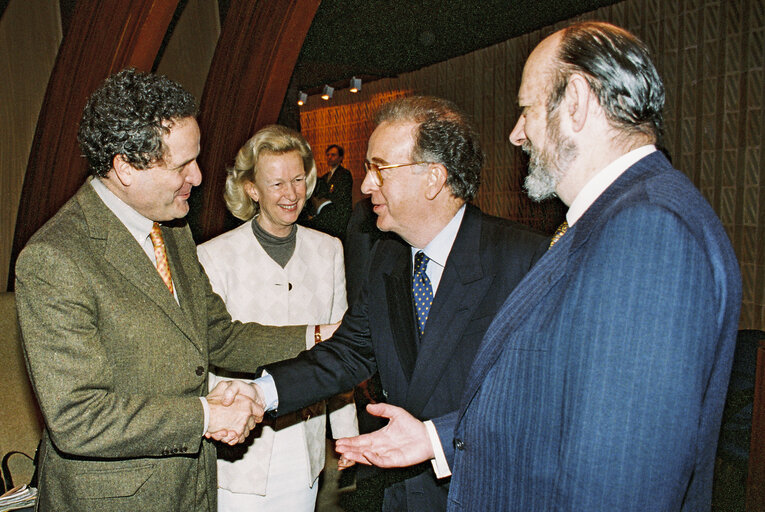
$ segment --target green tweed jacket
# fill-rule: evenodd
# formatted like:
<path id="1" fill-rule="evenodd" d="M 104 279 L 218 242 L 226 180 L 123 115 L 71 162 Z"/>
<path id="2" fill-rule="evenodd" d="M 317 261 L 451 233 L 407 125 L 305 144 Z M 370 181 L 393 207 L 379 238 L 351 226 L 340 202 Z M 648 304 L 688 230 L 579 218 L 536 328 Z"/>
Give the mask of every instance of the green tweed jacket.
<path id="1" fill-rule="evenodd" d="M 294 355 L 305 348 L 305 327 L 278 328 L 232 322 L 221 299 L 213 291 L 196 255 L 195 245 L 187 225 L 162 228 L 179 304 L 168 292 L 154 266 L 131 234 L 87 183 L 32 238 L 19 257 L 16 268 L 16 297 L 27 367 L 46 424 L 40 451 L 38 511 L 216 511 L 216 470 L 214 445 L 203 438 L 203 408 L 198 397 L 206 394 L 209 365 L 240 371 L 252 371 L 262 364 Z"/>

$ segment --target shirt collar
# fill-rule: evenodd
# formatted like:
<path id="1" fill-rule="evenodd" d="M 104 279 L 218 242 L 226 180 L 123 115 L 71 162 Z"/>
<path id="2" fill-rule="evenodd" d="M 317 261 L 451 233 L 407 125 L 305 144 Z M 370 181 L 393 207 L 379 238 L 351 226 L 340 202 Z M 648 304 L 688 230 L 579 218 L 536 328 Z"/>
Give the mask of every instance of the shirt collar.
<path id="1" fill-rule="evenodd" d="M 444 267 L 460 227 L 467 206 L 463 204 L 446 226 L 422 249 L 411 247 L 412 262 L 416 253 L 421 250 L 426 254 L 429 259 L 437 264 L 442 268 Z"/>
<path id="2" fill-rule="evenodd" d="M 153 221 L 143 216 L 119 198 L 110 190 L 106 186 L 98 177 L 89 180 L 91 185 L 97 194 L 108 208 L 112 211 L 139 243 L 143 244 L 150 232 L 153 226 Z"/>
<path id="3" fill-rule="evenodd" d="M 640 147 L 625 154 L 615 160 L 599 172 L 588 182 L 584 186 L 571 204 L 566 215 L 566 219 L 569 226 L 573 226 L 578 220 L 606 189 L 620 177 L 624 172 L 638 161 L 656 150 L 655 145 L 646 145 Z"/>

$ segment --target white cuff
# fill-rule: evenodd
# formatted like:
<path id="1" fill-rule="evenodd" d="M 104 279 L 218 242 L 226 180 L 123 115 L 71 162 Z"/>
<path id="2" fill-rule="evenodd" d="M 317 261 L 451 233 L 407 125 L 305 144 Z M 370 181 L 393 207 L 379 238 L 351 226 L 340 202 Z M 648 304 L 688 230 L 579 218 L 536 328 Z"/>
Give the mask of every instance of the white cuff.
<path id="1" fill-rule="evenodd" d="M 434 459 L 431 459 L 431 463 L 437 478 L 445 478 L 451 476 L 451 472 L 445 457 L 440 440 L 440 438 L 432 421 L 428 420 L 424 422 L 434 454 Z"/>
<path id="2" fill-rule="evenodd" d="M 306 350 L 309 350 L 316 344 L 315 339 L 315 325 L 308 325 L 306 328 L 306 335 L 305 339 L 306 343 Z"/>
<path id="3" fill-rule="evenodd" d="M 203 407 L 204 415 L 204 429 L 202 435 L 206 434 L 209 427 L 210 415 L 210 408 L 208 403 L 205 397 L 199 397 Z"/>
<path id="4" fill-rule="evenodd" d="M 254 383 L 258 385 L 263 394 L 263 397 L 265 401 L 265 410 L 270 411 L 275 410 L 278 406 L 278 394 L 273 377 L 264 370 L 263 375 L 255 380 Z"/>

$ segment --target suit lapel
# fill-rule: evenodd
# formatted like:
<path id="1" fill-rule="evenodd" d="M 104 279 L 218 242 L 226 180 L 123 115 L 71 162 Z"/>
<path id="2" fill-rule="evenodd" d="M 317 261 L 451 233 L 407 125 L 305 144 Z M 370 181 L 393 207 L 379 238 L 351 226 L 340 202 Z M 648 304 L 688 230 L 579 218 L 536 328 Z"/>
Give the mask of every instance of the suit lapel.
<path id="1" fill-rule="evenodd" d="M 645 157 L 626 170 L 610 187 L 605 190 L 576 223 L 555 245 L 555 250 L 548 251 L 535 265 L 507 299 L 491 324 L 476 356 L 462 400 L 462 404 L 457 421 L 461 419 L 484 379 L 486 374 L 495 363 L 506 343 L 524 319 L 528 317 L 543 297 L 560 283 L 561 279 L 566 276 L 569 263 L 575 256 L 576 252 L 586 244 L 591 233 L 599 228 L 605 210 L 623 197 L 624 191 L 649 176 L 671 168 L 663 155 L 657 151 Z"/>
<path id="2" fill-rule="evenodd" d="M 461 339 L 463 333 L 475 311 L 494 279 L 494 275 L 486 275 L 481 265 L 480 249 L 481 229 L 480 211 L 469 205 L 449 255 L 429 316 L 424 335 L 421 339 L 412 381 L 407 394 L 406 408 L 417 417 L 423 410 Z"/>
<path id="3" fill-rule="evenodd" d="M 196 329 L 183 331 L 202 351 L 206 344 L 206 339 L 199 339 L 199 333 L 206 333 L 206 325 L 201 323 L 205 316 L 200 309 L 205 303 L 198 297 L 204 297 L 204 290 L 199 290 L 195 283 L 188 275 L 185 269 L 192 268 L 198 262 L 184 262 L 182 252 L 177 245 L 175 233 L 186 228 L 171 228 L 163 227 L 163 232 L 174 284 L 178 297 L 181 309 L 185 315 L 186 325 L 193 325 Z M 191 254 L 196 260 L 196 252 L 192 252 Z"/>
<path id="4" fill-rule="evenodd" d="M 485 375 L 494 364 L 510 338 L 520 324 L 547 294 L 549 290 L 557 286 L 559 282 L 566 274 L 566 267 L 578 222 L 556 244 L 554 251 L 548 251 L 534 266 L 508 297 L 489 327 L 474 360 L 462 400 L 462 406 L 458 417 L 459 421 L 484 379 Z"/>
<path id="5" fill-rule="evenodd" d="M 78 194 L 83 206 L 83 211 L 87 221 L 90 236 L 103 248 L 103 257 L 122 277 L 158 306 L 195 345 L 200 348 L 193 329 L 193 325 L 182 311 L 168 290 L 151 261 L 130 232 L 98 196 L 90 184 L 86 183 Z M 173 259 L 177 259 L 177 250 L 175 255 L 168 254 L 175 286 L 175 272 L 178 272 Z M 168 233 L 163 227 L 163 234 Z"/>
<path id="6" fill-rule="evenodd" d="M 388 314 L 394 346 L 407 381 L 411 380 L 417 356 L 417 343 L 411 293 L 411 268 L 409 247 L 402 242 L 401 246 L 402 250 L 396 255 L 390 273 L 383 273 Z"/>

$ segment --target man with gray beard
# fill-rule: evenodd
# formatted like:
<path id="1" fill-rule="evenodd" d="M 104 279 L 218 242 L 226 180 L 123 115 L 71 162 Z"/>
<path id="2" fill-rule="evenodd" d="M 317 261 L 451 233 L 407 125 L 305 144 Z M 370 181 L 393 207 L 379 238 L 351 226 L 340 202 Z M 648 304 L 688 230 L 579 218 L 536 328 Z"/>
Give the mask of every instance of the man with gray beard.
<path id="1" fill-rule="evenodd" d="M 489 328 L 474 361 L 459 412 L 432 419 L 440 443 L 430 443 L 419 421 L 387 403 L 368 407 L 370 412 L 390 418 L 389 425 L 374 433 L 337 442 L 344 459 L 384 466 L 404 466 L 443 455 L 452 472 L 447 511 L 701 511 L 710 509 L 714 458 L 735 340 L 741 297 L 740 275 L 732 247 L 715 212 L 685 176 L 674 168 L 655 146 L 661 134 L 664 88 L 644 44 L 629 32 L 606 23 L 583 22 L 554 33 L 539 44 L 525 64 L 518 98 L 522 113 L 509 139 L 532 156 L 526 188 L 535 200 L 556 195 L 568 206 L 566 231 L 509 296 Z"/>

